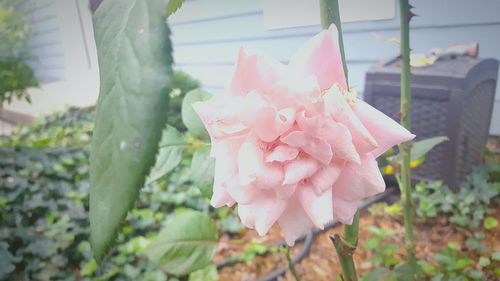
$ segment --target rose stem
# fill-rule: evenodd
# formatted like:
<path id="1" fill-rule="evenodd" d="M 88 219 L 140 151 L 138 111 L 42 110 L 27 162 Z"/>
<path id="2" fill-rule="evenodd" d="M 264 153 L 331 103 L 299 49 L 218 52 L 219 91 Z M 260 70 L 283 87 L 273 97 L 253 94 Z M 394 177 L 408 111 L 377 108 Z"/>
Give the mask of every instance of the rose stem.
<path id="1" fill-rule="evenodd" d="M 352 225 L 343 225 L 343 232 L 342 236 L 335 234 L 331 239 L 335 247 L 342 269 L 342 279 L 345 281 L 358 281 L 355 265 L 353 259 L 353 255 L 356 249 L 358 240 L 359 224 L 359 213 L 357 212 L 354 217 Z M 348 85 L 348 71 L 345 56 L 342 29 L 340 18 L 339 5 L 338 0 L 320 0 L 320 7 L 321 23 L 323 28 L 328 29 L 332 23 L 337 27 L 339 39 L 338 37 L 340 51 L 347 85 Z"/>
<path id="2" fill-rule="evenodd" d="M 411 142 L 406 142 L 399 146 L 402 161 L 398 181 L 400 187 L 404 213 L 405 239 L 405 246 L 408 258 L 408 265 L 413 280 L 416 280 L 416 258 L 414 252 L 413 227 L 413 206 L 412 197 L 411 174 L 410 166 L 411 152 Z M 400 0 L 400 37 L 401 65 L 401 100 L 400 98 L 401 125 L 410 130 L 410 117 L 409 112 L 411 99 L 410 86 L 411 71 L 410 64 L 409 29 L 409 23 L 412 16 L 411 7 L 408 0 Z"/>
<path id="3" fill-rule="evenodd" d="M 285 245 L 284 251 L 287 261 L 289 270 L 290 270 L 295 280 L 296 281 L 301 281 L 301 280 L 297 272 L 294 264 L 291 258 L 291 254 L 290 253 L 291 247 L 287 245 L 286 247 Z"/>

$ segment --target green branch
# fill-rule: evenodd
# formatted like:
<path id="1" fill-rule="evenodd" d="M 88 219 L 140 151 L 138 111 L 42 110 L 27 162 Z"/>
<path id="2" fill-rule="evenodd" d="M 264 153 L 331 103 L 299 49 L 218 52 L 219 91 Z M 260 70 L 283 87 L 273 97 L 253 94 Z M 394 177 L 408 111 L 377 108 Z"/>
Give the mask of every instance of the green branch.
<path id="1" fill-rule="evenodd" d="M 342 28 L 341 24 L 339 8 L 338 0 L 320 0 L 320 10 L 321 24 L 324 29 L 328 29 L 333 23 L 337 27 L 338 33 L 338 39 L 339 45 L 343 66 L 346 82 L 347 85 L 349 85 L 348 78 L 348 71 L 345 56 Z"/>
<path id="2" fill-rule="evenodd" d="M 343 281 L 357 281 L 357 275 L 353 259 L 353 255 L 356 249 L 358 239 L 359 225 L 359 213 L 357 212 L 351 225 L 344 225 L 342 237 L 337 234 L 331 238 L 336 250 L 343 271 L 342 275 Z M 328 29 L 333 24 L 335 25 L 338 31 L 338 39 L 345 77 L 348 86 L 348 71 L 345 56 L 343 37 L 338 0 L 320 0 L 320 8 L 321 24 L 324 29 Z"/>
<path id="3" fill-rule="evenodd" d="M 408 258 L 408 264 L 412 280 L 416 280 L 417 267 L 416 258 L 414 252 L 413 225 L 413 206 L 412 197 L 411 174 L 410 164 L 411 158 L 411 143 L 407 142 L 400 145 L 401 163 L 400 174 L 398 182 L 400 187 L 404 213 L 405 239 L 405 246 Z M 400 22 L 401 42 L 400 46 L 401 50 L 401 100 L 400 104 L 401 120 L 401 125 L 410 130 L 410 115 L 409 117 L 411 98 L 411 92 L 410 81 L 411 77 L 410 58 L 409 35 L 409 23 L 412 16 L 408 0 L 400 0 Z"/>

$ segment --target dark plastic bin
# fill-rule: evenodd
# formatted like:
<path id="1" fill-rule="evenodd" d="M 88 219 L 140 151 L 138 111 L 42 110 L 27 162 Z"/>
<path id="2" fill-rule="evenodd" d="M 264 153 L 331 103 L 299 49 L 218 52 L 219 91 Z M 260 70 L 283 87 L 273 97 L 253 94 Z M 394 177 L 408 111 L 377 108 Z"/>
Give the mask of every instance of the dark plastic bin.
<path id="1" fill-rule="evenodd" d="M 475 59 L 468 57 L 459 57 L 449 60 L 438 61 L 432 65 L 418 68 L 412 68 L 412 80 L 411 131 L 417 135 L 416 140 L 445 135 L 450 140 L 433 149 L 427 156 L 425 163 L 413 171 L 413 180 L 443 180 L 451 188 L 456 189 L 464 178 L 479 161 L 487 140 L 491 119 L 498 73 L 499 62 L 494 59 Z M 400 85 L 400 70 L 398 58 L 393 58 L 372 67 L 367 73 L 364 94 L 364 100 L 393 118 L 399 121 Z"/>

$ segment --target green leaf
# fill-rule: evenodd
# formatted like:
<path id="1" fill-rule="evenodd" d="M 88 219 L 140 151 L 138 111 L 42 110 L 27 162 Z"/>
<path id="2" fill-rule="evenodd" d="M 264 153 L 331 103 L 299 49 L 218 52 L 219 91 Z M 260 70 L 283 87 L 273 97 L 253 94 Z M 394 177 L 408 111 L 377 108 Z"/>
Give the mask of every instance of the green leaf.
<path id="1" fill-rule="evenodd" d="M 486 267 L 486 266 L 490 265 L 491 262 L 489 258 L 481 256 L 479 259 L 479 263 L 482 267 Z"/>
<path id="2" fill-rule="evenodd" d="M 432 149 L 436 146 L 443 142 L 448 140 L 448 138 L 444 136 L 438 136 L 440 137 L 435 137 L 422 140 L 414 142 L 412 145 L 411 152 L 411 161 L 415 161 L 423 157 Z"/>
<path id="3" fill-rule="evenodd" d="M 500 261 L 500 252 L 493 252 L 491 256 L 492 260 L 496 261 Z"/>
<path id="4" fill-rule="evenodd" d="M 185 275 L 205 267 L 211 264 L 211 260 L 215 253 L 216 248 L 217 236 L 216 226 L 207 215 L 199 212 L 191 211 L 185 211 L 181 213 L 174 215 L 173 219 L 166 224 L 164 228 L 151 244 L 148 245 L 144 251 L 148 258 L 159 267 L 170 274 L 181 275 Z"/>
<path id="5" fill-rule="evenodd" d="M 488 230 L 490 230 L 496 228 L 498 225 L 498 220 L 493 217 L 488 217 L 484 220 L 483 224 L 484 228 Z"/>
<path id="6" fill-rule="evenodd" d="M 2 257 L 0 260 L 0 278 L 5 278 L 10 273 L 15 270 L 15 259 L 12 255 L 8 250 L 9 246 L 8 244 L 4 242 L 0 242 L 0 256 Z"/>
<path id="7" fill-rule="evenodd" d="M 209 138 L 208 132 L 206 131 L 205 127 L 195 111 L 192 106 L 194 102 L 209 100 L 212 96 L 212 95 L 199 89 L 195 89 L 187 93 L 183 100 L 182 107 L 182 119 L 184 124 L 193 135 L 204 140 L 208 140 Z"/>
<path id="8" fill-rule="evenodd" d="M 390 270 L 390 269 L 383 267 L 379 267 L 369 272 L 364 275 L 362 279 L 364 281 L 396 281 L 398 276 L 395 272 Z"/>
<path id="9" fill-rule="evenodd" d="M 178 166 L 182 159 L 182 155 L 186 145 L 183 138 L 182 134 L 177 131 L 173 126 L 167 125 L 163 132 L 161 140 L 159 146 L 159 150 L 156 161 L 155 165 L 152 169 L 147 181 L 148 184 L 153 182 L 163 177 L 171 171 Z"/>
<path id="10" fill-rule="evenodd" d="M 165 125 L 166 113 L 164 109 L 167 105 L 171 72 L 171 46 L 169 38 L 169 30 L 165 22 L 164 8 L 165 4 L 164 0 L 107 0 L 102 3 L 94 16 L 94 31 L 99 60 L 100 76 L 100 94 L 97 106 L 97 119 L 92 141 L 90 175 L 91 184 L 90 193 L 90 210 L 91 244 L 95 257 L 100 262 L 113 244 L 119 228 L 128 211 L 132 208 L 155 160 L 162 131 Z"/>
<path id="11" fill-rule="evenodd" d="M 191 178 L 193 181 L 199 188 L 203 195 L 207 197 L 211 197 L 214 178 L 215 161 L 210 155 L 210 148 L 207 147 L 196 150 L 193 156 L 191 165 L 190 170 Z"/>
<path id="12" fill-rule="evenodd" d="M 219 280 L 218 274 L 216 266 L 212 264 L 200 270 L 198 270 L 190 274 L 189 277 L 188 281 L 215 281 Z"/>
<path id="13" fill-rule="evenodd" d="M 167 16 L 169 16 L 173 14 L 182 6 L 183 2 L 183 0 L 168 0 L 168 3 L 166 8 L 166 12 Z"/>

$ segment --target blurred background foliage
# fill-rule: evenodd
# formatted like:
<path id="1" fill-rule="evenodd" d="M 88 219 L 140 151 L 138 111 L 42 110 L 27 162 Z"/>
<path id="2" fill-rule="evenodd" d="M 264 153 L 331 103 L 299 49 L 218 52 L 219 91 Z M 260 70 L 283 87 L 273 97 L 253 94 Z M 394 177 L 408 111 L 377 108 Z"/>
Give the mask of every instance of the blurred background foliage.
<path id="1" fill-rule="evenodd" d="M 38 84 L 32 70 L 26 62 L 30 57 L 27 46 L 31 35 L 31 30 L 27 20 L 29 9 L 21 9 L 20 6 L 24 4 L 22 0 L 2 0 L 0 3 L 0 93 L 0 107 L 5 103 L 10 103 L 14 98 L 30 100 L 26 88 L 37 86 Z"/>
<path id="2" fill-rule="evenodd" d="M 108 258 L 99 268 L 93 258 L 89 243 L 88 206 L 89 182 L 89 152 L 95 114 L 94 108 L 69 108 L 66 112 L 56 113 L 36 121 L 33 125 L 20 127 L 9 137 L 0 137 L 0 254 L 2 258 L 0 265 L 0 280 L 176 280 L 152 264 L 143 253 L 144 248 L 170 219 L 171 215 L 189 209 L 200 211 L 218 219 L 220 231 L 239 232 L 242 228 L 231 209 L 210 210 L 209 201 L 202 193 L 199 186 L 191 180 L 191 157 L 194 152 L 189 147 L 174 171 L 143 188 L 137 206 L 128 216 L 118 237 L 118 241 Z M 180 119 L 181 102 L 186 92 L 198 87 L 199 83 L 182 72 L 176 72 L 173 81 L 172 102 L 168 105 L 169 123 L 181 131 L 186 131 Z M 205 273 L 195 271 L 188 280 L 204 280 Z M 203 269 L 213 275 L 215 267 Z M 183 136 L 190 139 L 188 132 Z"/>

